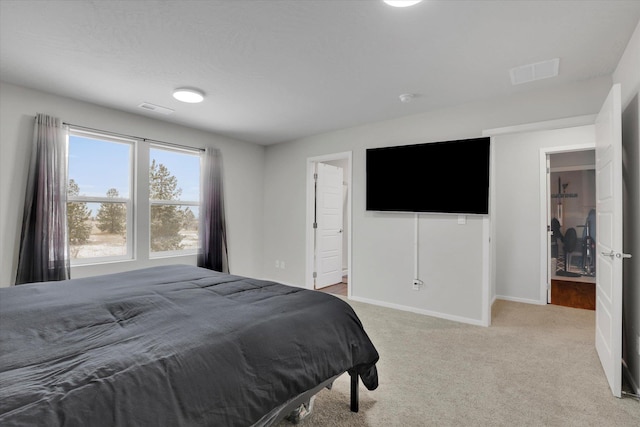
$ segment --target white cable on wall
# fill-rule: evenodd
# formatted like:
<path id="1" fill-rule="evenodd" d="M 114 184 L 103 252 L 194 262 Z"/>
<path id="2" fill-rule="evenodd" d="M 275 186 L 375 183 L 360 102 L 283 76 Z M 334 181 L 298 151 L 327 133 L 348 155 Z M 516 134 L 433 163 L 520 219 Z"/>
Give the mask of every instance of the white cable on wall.
<path id="1" fill-rule="evenodd" d="M 415 224 L 414 229 L 415 227 L 414 246 L 414 279 L 419 279 L 419 265 L 418 267 L 419 259 L 419 214 L 415 212 Z"/>

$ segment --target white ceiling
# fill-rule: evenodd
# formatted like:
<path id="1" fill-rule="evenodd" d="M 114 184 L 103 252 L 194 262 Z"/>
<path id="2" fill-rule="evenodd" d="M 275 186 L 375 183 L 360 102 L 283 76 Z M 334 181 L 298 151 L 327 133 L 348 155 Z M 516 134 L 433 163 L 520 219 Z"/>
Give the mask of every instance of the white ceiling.
<path id="1" fill-rule="evenodd" d="M 145 1 L 62 1 L 0 0 L 0 78 L 4 81 L 266 145 L 338 129 L 521 92 L 556 87 L 612 74 L 640 18 L 640 0 L 618 1 L 426 0 L 411 8 L 393 9 L 379 0 Z M 516 86 L 510 83 L 509 68 L 560 57 L 560 76 Z M 208 94 L 203 104 L 183 104 L 171 98 L 172 89 L 183 86 L 198 87 Z M 137 105 L 146 102 L 176 110 L 167 116 L 142 110 Z M 398 96 L 403 93 L 417 94 L 412 103 L 400 103 Z"/>

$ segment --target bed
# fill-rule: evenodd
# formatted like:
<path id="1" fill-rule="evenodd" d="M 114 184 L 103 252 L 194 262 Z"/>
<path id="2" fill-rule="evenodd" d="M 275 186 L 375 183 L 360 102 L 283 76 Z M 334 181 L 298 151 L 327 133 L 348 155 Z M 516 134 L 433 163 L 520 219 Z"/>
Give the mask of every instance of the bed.
<path id="1" fill-rule="evenodd" d="M 52 426 L 269 426 L 279 421 L 289 412 L 344 373 L 351 375 L 351 410 L 357 411 L 358 381 L 372 391 L 378 384 L 376 365 L 379 356 L 356 314 L 346 302 L 335 296 L 267 281 L 225 274 L 192 266 L 181 265 L 157 267 L 96 277 L 0 288 L 0 426 L 47 425 Z"/>

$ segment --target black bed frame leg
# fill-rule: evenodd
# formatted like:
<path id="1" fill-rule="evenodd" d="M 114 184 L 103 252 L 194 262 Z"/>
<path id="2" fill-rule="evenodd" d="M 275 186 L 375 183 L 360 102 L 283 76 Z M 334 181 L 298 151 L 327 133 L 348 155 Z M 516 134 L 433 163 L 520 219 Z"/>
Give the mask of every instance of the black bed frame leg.
<path id="1" fill-rule="evenodd" d="M 359 381 L 357 372 L 349 372 L 351 379 L 351 388 L 350 392 L 351 394 L 351 399 L 350 408 L 352 412 L 359 412 Z"/>

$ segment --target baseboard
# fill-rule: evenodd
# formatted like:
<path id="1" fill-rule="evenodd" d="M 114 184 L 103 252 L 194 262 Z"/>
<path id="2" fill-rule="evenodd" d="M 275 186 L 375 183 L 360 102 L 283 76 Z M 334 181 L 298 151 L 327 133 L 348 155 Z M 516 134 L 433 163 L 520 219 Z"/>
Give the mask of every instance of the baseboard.
<path id="1" fill-rule="evenodd" d="M 468 318 L 441 313 L 397 304 L 390 303 L 366 298 L 351 296 L 347 299 L 378 306 L 395 309 L 408 312 L 444 319 L 477 326 L 488 326 L 481 320 Z"/>
<path id="2" fill-rule="evenodd" d="M 523 298 L 513 297 L 500 295 L 496 295 L 494 302 L 496 298 L 497 299 L 515 302 L 531 304 L 538 305 L 547 305 L 547 302 L 542 302 L 538 300 L 527 299 Z"/>
<path id="3" fill-rule="evenodd" d="M 261 280 L 273 282 L 286 285 L 288 286 L 306 289 L 309 289 L 305 286 L 303 285 L 286 282 L 276 279 L 261 277 L 255 279 L 260 280 Z"/>

